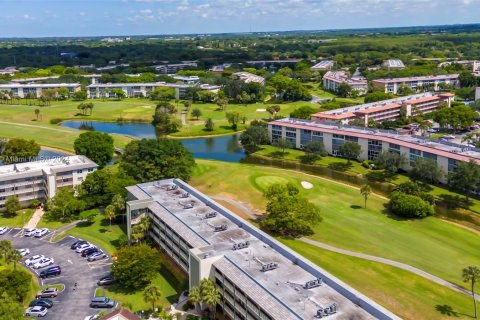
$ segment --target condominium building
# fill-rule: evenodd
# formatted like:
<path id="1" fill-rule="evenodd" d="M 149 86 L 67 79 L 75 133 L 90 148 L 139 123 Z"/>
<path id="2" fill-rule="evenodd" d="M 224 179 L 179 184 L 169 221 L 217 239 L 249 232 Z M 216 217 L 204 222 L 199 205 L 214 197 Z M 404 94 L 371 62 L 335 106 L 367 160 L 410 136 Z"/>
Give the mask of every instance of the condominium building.
<path id="1" fill-rule="evenodd" d="M 333 319 L 400 319 L 395 315 L 268 235 L 179 179 L 168 179 L 127 187 L 128 195 L 126 206 L 127 216 L 127 232 L 130 239 L 131 229 L 144 216 L 150 217 L 152 222 L 149 236 L 189 277 L 189 287 L 198 286 L 202 278 L 209 278 L 213 280 L 221 295 L 221 302 L 216 306 L 226 319 L 287 320 L 311 319 L 329 316 Z"/>
<path id="2" fill-rule="evenodd" d="M 404 69 L 405 67 L 404 63 L 401 60 L 397 59 L 389 59 L 383 61 L 382 65 L 389 70 L 400 69 Z"/>
<path id="3" fill-rule="evenodd" d="M 81 85 L 78 83 L 72 83 L 50 84 L 42 84 L 32 83 L 28 84 L 14 83 L 7 84 L 0 84 L 0 91 L 4 90 L 10 92 L 13 97 L 18 98 L 25 98 L 28 94 L 32 94 L 36 98 L 41 97 L 43 90 L 51 89 L 55 90 L 63 87 L 68 89 L 71 95 L 72 94 L 77 91 L 81 90 Z"/>
<path id="4" fill-rule="evenodd" d="M 250 83 L 252 82 L 254 83 L 258 83 L 262 85 L 265 85 L 265 78 L 248 72 L 243 71 L 241 72 L 232 73 L 233 77 L 246 83 Z"/>
<path id="5" fill-rule="evenodd" d="M 0 166 L 0 208 L 4 207 L 6 199 L 11 196 L 17 196 L 23 206 L 28 205 L 31 201 L 35 199 L 43 201 L 54 196 L 58 188 L 65 187 L 73 187 L 82 183 L 88 174 L 97 169 L 98 165 L 86 157 L 81 155 L 75 155 L 28 162 Z"/>
<path id="6" fill-rule="evenodd" d="M 160 82 L 153 82 L 151 83 L 109 83 L 105 84 L 97 83 L 93 83 L 87 86 L 87 94 L 89 98 L 104 98 L 115 97 L 115 93 L 112 93 L 112 89 L 121 89 L 125 93 L 126 97 L 147 97 L 150 91 L 152 91 L 159 87 L 169 87 L 175 89 L 175 98 L 183 98 L 187 88 L 194 87 L 198 87 L 204 90 L 209 90 L 215 92 L 221 87 L 205 84 L 197 85 L 199 84 L 183 84 Z"/>
<path id="7" fill-rule="evenodd" d="M 185 62 L 174 64 L 167 64 L 157 65 L 153 67 L 159 72 L 165 74 L 173 74 L 181 70 L 183 70 L 187 68 L 196 68 L 197 66 L 197 62 L 193 61 L 183 61 Z"/>
<path id="8" fill-rule="evenodd" d="M 15 69 L 17 68 L 15 67 L 7 67 L 3 69 L 0 69 L 0 75 L 10 75 L 12 76 L 20 70 Z"/>
<path id="9" fill-rule="evenodd" d="M 451 87 L 451 88 L 455 88 L 459 87 L 459 79 L 458 81 L 459 74 L 449 74 L 447 75 L 434 75 L 430 76 L 410 77 L 400 78 L 380 79 L 372 80 L 372 86 L 381 90 L 387 93 L 397 94 L 399 89 L 404 86 L 407 86 L 415 92 L 422 90 L 427 87 L 431 92 L 431 90 L 436 91 L 441 90 L 444 84 Z"/>
<path id="10" fill-rule="evenodd" d="M 272 142 L 282 138 L 288 139 L 295 148 L 301 149 L 307 143 L 311 141 L 318 141 L 322 142 L 327 153 L 336 156 L 340 155 L 340 146 L 347 141 L 357 142 L 361 147 L 361 153 L 358 160 L 374 160 L 381 151 L 388 151 L 403 154 L 408 160 L 401 168 L 407 171 L 411 169 L 416 159 L 421 157 L 434 160 L 444 173 L 444 181 L 449 172 L 455 169 L 458 162 L 463 161 L 467 162 L 473 160 L 480 164 L 480 149 L 470 147 L 445 141 L 429 139 L 421 136 L 403 135 L 393 130 L 383 130 L 342 125 L 329 122 L 320 122 L 316 121 L 285 118 L 271 122 L 268 124 L 269 135 Z"/>
<path id="11" fill-rule="evenodd" d="M 200 79 L 198 76 L 186 76 L 172 75 L 173 79 L 177 80 L 177 82 L 181 82 L 184 84 L 194 85 L 199 83 Z"/>
<path id="12" fill-rule="evenodd" d="M 360 78 L 350 78 L 345 71 L 328 71 L 323 77 L 323 88 L 330 91 L 337 92 L 340 85 L 345 84 L 349 85 L 352 89 L 357 90 L 360 94 L 364 94 L 367 92 L 368 84 L 367 80 Z"/>
<path id="13" fill-rule="evenodd" d="M 427 93 L 418 94 L 380 101 L 359 105 L 331 110 L 312 114 L 312 120 L 319 121 L 332 121 L 347 125 L 350 121 L 358 119 L 363 121 L 366 126 L 371 121 L 379 122 L 388 121 L 393 121 L 399 119 L 403 110 L 405 116 L 414 116 L 421 113 L 427 114 L 437 110 L 443 102 L 449 107 L 454 99 L 454 95 L 450 93 L 437 93 L 425 92 Z"/>
<path id="14" fill-rule="evenodd" d="M 475 93 L 475 100 L 479 100 L 480 98 L 480 87 L 477 87 Z"/>
<path id="15" fill-rule="evenodd" d="M 456 64 L 467 65 L 471 67 L 471 71 L 475 72 L 476 71 L 480 68 L 480 61 L 476 60 L 455 60 L 451 61 L 448 61 L 442 62 L 438 64 L 438 67 L 444 67 L 452 64 Z"/>
<path id="16" fill-rule="evenodd" d="M 324 60 L 319 62 L 310 68 L 312 69 L 310 70 L 316 71 L 327 70 L 331 70 L 333 67 L 335 63 L 335 61 L 329 60 Z"/>

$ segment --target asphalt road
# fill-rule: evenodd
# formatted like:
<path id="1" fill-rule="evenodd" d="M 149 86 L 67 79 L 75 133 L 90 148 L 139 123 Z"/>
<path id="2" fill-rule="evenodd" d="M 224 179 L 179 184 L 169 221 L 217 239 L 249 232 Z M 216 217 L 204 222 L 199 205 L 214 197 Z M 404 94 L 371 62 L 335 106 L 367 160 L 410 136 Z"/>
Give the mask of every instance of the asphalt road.
<path id="1" fill-rule="evenodd" d="M 55 243 L 50 242 L 52 235 L 47 235 L 41 238 L 23 237 L 23 230 L 19 228 L 10 229 L 7 234 L 0 235 L 0 239 L 7 239 L 12 241 L 14 247 L 18 249 L 23 248 L 30 248 L 31 254 L 25 257 L 24 260 L 33 255 L 38 254 L 53 258 L 55 261 L 54 265 L 59 265 L 62 269 L 62 274 L 58 276 L 40 280 L 41 285 L 58 284 L 63 284 L 65 289 L 55 298 L 53 298 L 54 305 L 48 312 L 44 319 L 59 320 L 69 319 L 74 320 L 82 320 L 87 316 L 98 313 L 98 309 L 90 309 L 89 304 L 91 299 L 94 295 L 97 280 L 110 272 L 111 264 L 111 258 L 101 260 L 94 262 L 88 262 L 73 250 L 70 249 L 70 245 L 76 240 L 74 237 L 68 236 Z M 44 268 L 38 270 L 29 268 L 34 274 L 38 275 Z"/>

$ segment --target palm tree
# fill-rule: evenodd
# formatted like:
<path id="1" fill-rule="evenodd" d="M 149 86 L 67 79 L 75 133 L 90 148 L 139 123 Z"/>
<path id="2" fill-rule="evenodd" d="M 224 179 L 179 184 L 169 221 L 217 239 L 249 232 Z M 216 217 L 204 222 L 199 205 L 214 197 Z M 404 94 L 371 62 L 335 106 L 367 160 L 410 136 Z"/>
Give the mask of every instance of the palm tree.
<path id="1" fill-rule="evenodd" d="M 161 296 L 161 292 L 159 288 L 158 287 L 154 285 L 150 285 L 144 290 L 143 294 L 143 298 L 146 303 L 151 303 L 152 305 L 152 311 L 155 311 L 155 303 L 156 303 L 160 300 Z"/>
<path id="2" fill-rule="evenodd" d="M 5 259 L 7 263 L 13 263 L 14 269 L 15 271 L 16 267 L 16 264 L 21 261 L 23 257 L 22 256 L 17 250 L 13 249 L 11 249 L 7 254 L 6 259 Z"/>
<path id="3" fill-rule="evenodd" d="M 201 293 L 199 287 L 195 286 L 196 287 L 192 287 L 189 292 L 188 299 L 190 302 L 194 304 L 196 312 L 197 311 L 198 311 L 197 307 L 198 307 L 202 300 L 202 298 Z"/>
<path id="4" fill-rule="evenodd" d="M 105 218 L 109 219 L 110 225 L 111 227 L 111 222 L 116 216 L 116 211 L 114 206 L 110 204 L 105 209 L 105 213 L 104 211 Z"/>
<path id="5" fill-rule="evenodd" d="M 471 292 L 474 305 L 474 318 L 477 319 L 477 311 L 475 295 L 474 289 L 475 285 L 476 282 L 480 280 L 480 270 L 478 267 L 474 266 L 468 266 L 462 270 L 462 277 L 464 282 L 470 282 L 471 286 Z"/>
<path id="6" fill-rule="evenodd" d="M 114 206 L 116 212 L 123 212 L 125 209 L 125 200 L 123 196 L 119 194 L 117 194 L 113 196 L 111 203 L 112 206 Z"/>
<path id="7" fill-rule="evenodd" d="M 5 259 L 7 259 L 8 252 L 11 250 L 12 250 L 12 243 L 8 240 L 1 240 L 0 243 L 0 250 L 2 254 L 0 255 Z"/>
<path id="8" fill-rule="evenodd" d="M 209 307 L 210 311 L 210 315 L 211 319 L 214 319 L 215 315 L 215 309 L 217 304 L 220 303 L 221 299 L 220 293 L 211 279 L 205 279 L 207 278 L 201 280 L 200 286 L 202 301 L 206 303 Z"/>
<path id="9" fill-rule="evenodd" d="M 421 121 L 418 127 L 420 131 L 422 136 L 424 136 L 428 129 L 429 129 L 433 126 L 432 125 L 429 121 Z"/>
<path id="10" fill-rule="evenodd" d="M 36 114 L 36 119 L 38 120 L 40 113 L 40 108 L 39 110 L 38 108 L 34 110 L 35 116 Z"/>
<path id="11" fill-rule="evenodd" d="M 360 192 L 361 194 L 364 198 L 364 207 L 366 208 L 367 201 L 368 197 L 371 193 L 372 192 L 371 188 L 367 183 L 360 188 Z"/>

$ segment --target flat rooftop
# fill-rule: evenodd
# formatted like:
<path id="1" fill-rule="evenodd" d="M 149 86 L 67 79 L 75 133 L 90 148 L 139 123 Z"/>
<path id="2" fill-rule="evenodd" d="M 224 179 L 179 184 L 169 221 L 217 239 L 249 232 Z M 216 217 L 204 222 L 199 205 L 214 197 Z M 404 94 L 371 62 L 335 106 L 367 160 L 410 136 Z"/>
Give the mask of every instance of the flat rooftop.
<path id="1" fill-rule="evenodd" d="M 211 200 L 206 201 L 198 198 L 191 194 L 187 197 L 182 196 L 185 192 L 178 180 L 171 179 L 141 184 L 135 186 L 151 197 L 156 202 L 148 208 L 163 218 L 167 214 L 174 216 L 183 225 L 179 230 L 190 234 L 180 234 L 189 238 L 189 242 L 193 242 L 199 245 L 205 244 L 201 249 L 203 253 L 210 257 L 217 256 L 225 256 L 213 264 L 225 274 L 234 275 L 237 280 L 235 284 L 245 290 L 249 296 L 253 296 L 257 302 L 270 313 L 276 315 L 275 319 L 312 319 L 320 307 L 327 307 L 336 302 L 339 311 L 328 318 L 335 319 L 374 319 L 374 317 L 338 292 L 324 283 L 320 286 L 307 290 L 302 287 L 305 283 L 316 279 L 313 275 L 297 265 L 263 241 L 234 222 L 228 215 L 234 215 L 225 209 L 215 211 L 212 207 L 217 204 Z M 262 264 L 277 263 L 279 268 L 266 272 L 261 272 Z M 249 241 L 248 249 L 232 250 L 232 244 Z M 215 232 L 215 228 L 223 225 L 227 227 L 225 231 Z M 205 214 L 216 212 L 216 217 L 206 218 Z M 177 185 L 177 189 L 171 190 L 167 187 Z M 278 304 L 283 305 L 286 309 L 279 307 Z"/>
<path id="2" fill-rule="evenodd" d="M 75 88 L 80 86 L 80 83 L 64 83 L 48 84 L 44 84 L 30 83 L 26 84 L 16 83 L 11 83 L 9 84 L 0 84 L 0 89 L 22 88 L 50 88 L 67 87 Z M 24 81 L 26 80 L 22 80 L 20 81 Z M 35 79 L 38 80 L 38 78 Z"/>
<path id="3" fill-rule="evenodd" d="M 97 164 L 88 158 L 82 155 L 75 155 L 73 156 L 67 156 L 55 157 L 34 161 L 0 166 L 0 180 L 5 180 L 13 176 L 25 174 L 43 172 L 46 174 L 54 173 L 58 171 L 75 170 L 85 168 L 97 167 Z"/>
<path id="4" fill-rule="evenodd" d="M 446 141 L 433 139 L 414 135 L 402 135 L 398 132 L 394 130 L 385 130 L 369 128 L 358 127 L 338 124 L 330 122 L 321 122 L 309 120 L 286 118 L 277 120 L 268 123 L 274 125 L 284 125 L 299 128 L 313 130 L 316 128 L 335 131 L 335 133 L 348 135 L 349 133 L 362 138 L 373 139 L 377 138 L 402 145 L 402 142 L 418 146 L 418 148 L 427 152 L 433 152 L 425 148 L 431 148 L 437 150 L 440 155 L 464 161 L 469 159 L 454 156 L 456 155 L 461 156 L 476 160 L 480 163 L 480 149 Z"/>
<path id="5" fill-rule="evenodd" d="M 389 59 L 384 61 L 384 65 L 391 68 L 404 68 L 405 66 L 403 62 L 399 59 Z"/>
<path id="6" fill-rule="evenodd" d="M 446 75 L 432 75 L 426 76 L 408 77 L 394 78 L 390 78 L 378 79 L 372 80 L 372 82 L 385 83 L 408 82 L 425 81 L 446 80 L 453 80 L 458 79 L 459 75 L 460 74 L 448 74 Z"/>
<path id="7" fill-rule="evenodd" d="M 323 77 L 323 79 L 331 80 L 332 81 L 345 83 L 353 85 L 367 85 L 367 80 L 355 78 L 352 78 L 348 77 L 347 73 L 343 71 L 328 71 Z"/>

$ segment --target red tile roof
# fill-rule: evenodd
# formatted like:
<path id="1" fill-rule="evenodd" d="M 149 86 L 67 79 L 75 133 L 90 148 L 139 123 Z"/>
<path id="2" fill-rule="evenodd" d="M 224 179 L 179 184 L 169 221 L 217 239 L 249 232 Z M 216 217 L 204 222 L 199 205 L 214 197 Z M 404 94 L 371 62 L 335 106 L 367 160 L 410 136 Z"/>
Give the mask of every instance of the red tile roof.
<path id="1" fill-rule="evenodd" d="M 349 113 L 336 114 L 332 114 L 320 113 L 312 114 L 311 116 L 316 118 L 327 119 L 338 120 L 345 119 L 353 117 L 355 117 L 355 114 L 351 112 L 347 112 Z"/>
<path id="2" fill-rule="evenodd" d="M 108 320 L 119 316 L 120 319 L 129 320 L 140 320 L 142 319 L 138 316 L 133 314 L 129 311 L 127 309 L 121 308 L 121 309 L 114 311 L 101 318 L 103 320 Z"/>
<path id="3" fill-rule="evenodd" d="M 383 106 L 373 107 L 370 108 L 357 111 L 355 111 L 355 114 L 368 114 L 376 112 L 381 111 L 392 109 L 396 109 L 400 107 L 402 105 L 395 103 L 391 103 L 393 104 L 388 104 Z"/>

